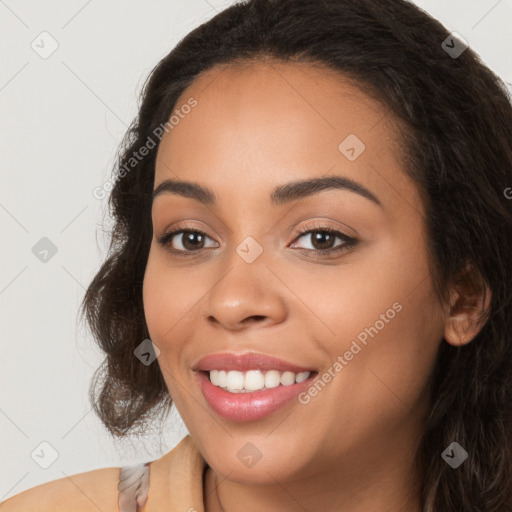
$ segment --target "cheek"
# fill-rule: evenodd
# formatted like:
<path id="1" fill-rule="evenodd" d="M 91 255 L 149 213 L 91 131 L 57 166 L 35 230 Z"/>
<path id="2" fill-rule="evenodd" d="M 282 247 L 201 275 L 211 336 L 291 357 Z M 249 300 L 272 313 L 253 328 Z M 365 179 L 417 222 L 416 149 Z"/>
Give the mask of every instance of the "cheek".
<path id="1" fill-rule="evenodd" d="M 168 344 L 179 339 L 175 333 L 182 326 L 177 322 L 185 317 L 188 310 L 190 310 L 189 299 L 191 299 L 190 282 L 187 290 L 186 284 L 180 279 L 178 274 L 165 263 L 165 259 L 152 248 L 149 255 L 143 282 L 143 299 L 145 318 L 152 339 L 161 349 L 165 349 Z"/>
<path id="2" fill-rule="evenodd" d="M 430 297 L 427 262 L 417 250 L 406 244 L 401 244 L 389 237 L 347 256 L 340 265 L 330 267 L 312 266 L 285 274 L 286 282 L 293 283 L 293 291 L 303 304 L 297 302 L 297 307 L 307 307 L 316 339 L 324 339 L 334 348 L 344 349 L 343 340 L 349 345 L 351 340 L 362 333 L 361 338 L 370 337 L 367 330 L 376 325 L 380 337 L 383 332 L 389 331 L 389 325 L 400 325 L 404 318 L 419 319 L 426 314 L 423 310 Z M 412 314 L 415 310 L 420 315 Z"/>
<path id="3" fill-rule="evenodd" d="M 170 280 L 169 271 L 159 255 L 155 255 L 153 249 L 151 249 L 146 267 L 142 290 L 145 319 L 151 339 L 161 352 L 157 361 L 168 390 L 173 399 L 179 395 L 179 384 L 175 384 L 178 377 L 177 364 L 181 350 L 180 345 L 180 337 L 177 331 L 180 327 L 179 318 L 185 314 L 181 294 L 177 286 Z"/>
<path id="4" fill-rule="evenodd" d="M 330 276 L 322 275 L 317 279 L 308 278 L 302 289 L 297 288 L 298 294 L 306 297 L 321 321 L 314 324 L 324 325 L 313 331 L 313 337 L 334 364 L 338 356 L 345 356 L 347 363 L 338 374 L 344 376 L 336 380 L 338 391 L 360 397 L 369 410 L 374 406 L 379 407 L 379 400 L 386 397 L 397 400 L 393 392 L 411 404 L 418 400 L 433 369 L 436 353 L 442 338 L 444 323 L 443 313 L 434 297 L 424 244 L 420 236 L 407 236 L 401 241 L 391 239 L 379 241 L 379 247 L 369 248 L 364 254 L 360 252 L 356 261 L 337 268 Z"/>
<path id="5" fill-rule="evenodd" d="M 197 335 L 198 324 L 197 317 L 201 300 L 208 291 L 206 280 L 194 275 L 190 268 L 183 267 L 179 268 L 170 266 L 163 252 L 152 248 L 149 255 L 143 282 L 143 303 L 146 322 L 151 339 L 159 349 L 161 354 L 158 360 L 169 389 L 172 384 L 172 377 L 169 381 L 169 374 L 175 377 L 183 373 L 179 367 L 179 363 L 188 357 L 191 346 L 188 340 L 193 340 Z"/>
<path id="6" fill-rule="evenodd" d="M 336 341 L 329 344 L 329 353 L 345 356 L 348 363 L 342 370 L 336 386 L 336 394 L 341 394 L 363 426 L 380 423 L 385 431 L 400 423 L 415 407 L 424 405 L 426 386 L 433 369 L 438 348 L 442 339 L 443 317 L 434 297 L 426 262 L 419 257 L 415 258 L 406 252 L 401 255 L 397 253 L 366 269 L 364 275 L 357 275 L 362 280 L 350 295 L 336 300 L 344 306 L 337 318 L 331 316 L 331 322 L 337 335 Z"/>

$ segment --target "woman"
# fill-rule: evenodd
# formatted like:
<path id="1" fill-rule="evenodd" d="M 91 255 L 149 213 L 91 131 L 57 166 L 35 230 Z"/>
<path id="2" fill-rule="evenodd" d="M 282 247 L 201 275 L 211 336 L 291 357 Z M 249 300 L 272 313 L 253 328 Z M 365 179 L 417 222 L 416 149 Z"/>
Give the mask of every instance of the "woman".
<path id="1" fill-rule="evenodd" d="M 125 139 L 110 200 L 115 220 L 109 256 L 88 289 L 82 306 L 92 331 L 107 357 L 90 390 L 96 410 L 112 434 L 143 433 L 147 424 L 164 416 L 174 402 L 191 435 L 158 460 L 132 467 L 99 469 L 39 486 L 2 503 L 0 510 L 206 511 L 309 510 L 447 512 L 512 510 L 511 480 L 512 288 L 512 108 L 503 84 L 464 43 L 413 4 L 399 0 L 252 0 L 231 6 L 190 33 L 156 67 L 145 86 L 139 116 Z"/>

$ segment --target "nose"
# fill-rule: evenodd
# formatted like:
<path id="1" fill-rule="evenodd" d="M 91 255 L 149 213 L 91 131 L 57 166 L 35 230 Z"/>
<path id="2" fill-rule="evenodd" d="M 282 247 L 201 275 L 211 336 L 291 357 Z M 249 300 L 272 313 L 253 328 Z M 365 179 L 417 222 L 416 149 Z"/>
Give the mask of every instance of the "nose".
<path id="1" fill-rule="evenodd" d="M 251 263 L 247 263 L 235 253 L 234 257 L 230 259 L 227 269 L 212 288 L 209 294 L 208 300 L 204 301 L 203 317 L 215 327 L 222 327 L 231 331 L 240 331 L 255 325 L 263 327 L 281 323 L 286 318 L 287 312 L 284 293 L 286 288 L 274 275 L 261 257 Z"/>

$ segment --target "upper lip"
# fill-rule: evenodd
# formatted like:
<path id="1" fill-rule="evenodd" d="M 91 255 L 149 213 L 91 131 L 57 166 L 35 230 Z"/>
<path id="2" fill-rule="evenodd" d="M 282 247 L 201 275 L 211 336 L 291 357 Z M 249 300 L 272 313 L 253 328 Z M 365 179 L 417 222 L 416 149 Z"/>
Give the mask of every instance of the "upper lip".
<path id="1" fill-rule="evenodd" d="M 228 370 L 246 371 L 252 369 L 286 371 L 290 371 L 296 373 L 315 371 L 309 368 L 303 367 L 276 357 L 256 352 L 249 352 L 240 354 L 230 353 L 220 353 L 210 354 L 200 359 L 195 366 L 194 370 L 202 371 L 217 370 Z"/>

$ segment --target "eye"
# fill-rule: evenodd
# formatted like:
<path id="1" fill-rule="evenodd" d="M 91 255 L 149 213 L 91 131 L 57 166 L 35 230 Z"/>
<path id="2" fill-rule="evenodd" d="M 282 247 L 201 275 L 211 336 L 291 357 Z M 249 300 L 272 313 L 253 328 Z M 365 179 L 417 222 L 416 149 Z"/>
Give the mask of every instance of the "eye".
<path id="1" fill-rule="evenodd" d="M 165 234 L 157 240 L 158 242 L 168 250 L 173 253 L 180 255 L 187 255 L 187 253 L 198 252 L 205 248 L 205 243 L 206 239 L 212 240 L 206 234 L 196 229 L 191 228 L 189 229 L 183 229 L 175 230 Z"/>
<path id="2" fill-rule="evenodd" d="M 292 248 L 297 240 L 310 238 L 312 248 L 299 247 L 298 250 L 302 252 L 315 253 L 321 257 L 328 256 L 353 247 L 358 243 L 358 240 L 328 226 L 315 225 L 300 228 L 297 230 L 300 235 L 291 246 Z M 179 256 L 189 256 L 195 252 L 199 253 L 206 248 L 205 242 L 212 239 L 203 232 L 188 226 L 181 226 L 180 228 L 164 234 L 157 241 L 170 252 Z M 342 242 L 337 245 L 334 245 L 337 239 Z M 215 241 L 213 247 L 215 247 Z"/>
<path id="3" fill-rule="evenodd" d="M 322 257 L 337 253 L 343 250 L 347 250 L 353 247 L 357 244 L 358 240 L 330 227 L 326 226 L 317 225 L 299 228 L 298 232 L 302 234 L 295 240 L 308 239 L 311 241 L 311 248 L 298 248 L 302 251 L 315 252 Z M 341 243 L 337 245 L 334 245 L 337 238 Z"/>

